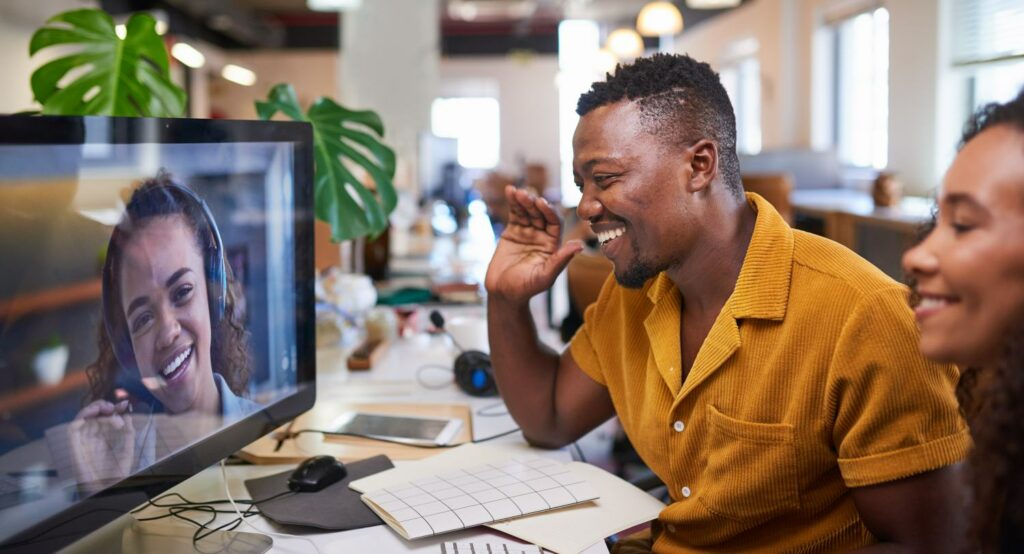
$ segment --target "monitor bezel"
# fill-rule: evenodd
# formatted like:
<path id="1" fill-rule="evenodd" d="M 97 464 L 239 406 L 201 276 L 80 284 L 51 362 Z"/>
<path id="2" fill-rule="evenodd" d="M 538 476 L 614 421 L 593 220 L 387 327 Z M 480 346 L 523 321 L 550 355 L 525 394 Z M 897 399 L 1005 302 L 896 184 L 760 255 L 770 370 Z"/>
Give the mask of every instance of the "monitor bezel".
<path id="1" fill-rule="evenodd" d="M 96 116 L 14 116 L 0 116 L 0 145 L 45 145 L 165 143 L 176 144 L 221 142 L 236 143 L 291 142 L 294 146 L 294 206 L 297 379 L 296 389 L 293 393 L 197 442 L 186 449 L 156 463 L 104 490 L 51 515 L 0 542 L 0 549 L 54 551 L 73 542 L 214 464 L 311 408 L 315 402 L 316 392 L 313 208 L 314 194 L 313 137 L 311 125 L 304 122 L 282 121 L 139 118 Z M 104 141 L 85 131 L 99 128 L 101 118 L 109 129 Z"/>

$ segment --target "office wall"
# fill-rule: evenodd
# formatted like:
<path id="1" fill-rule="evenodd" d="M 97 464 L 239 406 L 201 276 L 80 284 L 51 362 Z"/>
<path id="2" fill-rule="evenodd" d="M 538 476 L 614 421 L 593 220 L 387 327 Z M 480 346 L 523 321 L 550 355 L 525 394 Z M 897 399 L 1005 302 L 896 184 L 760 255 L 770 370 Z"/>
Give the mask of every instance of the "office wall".
<path id="1" fill-rule="evenodd" d="M 809 124 L 799 107 L 807 103 L 801 95 L 810 93 L 801 90 L 802 74 L 809 71 L 809 58 L 794 57 L 795 43 L 793 39 L 800 22 L 794 19 L 802 15 L 795 7 L 796 0 L 758 0 L 744 5 L 691 30 L 685 29 L 676 44 L 676 51 L 688 54 L 717 68 L 728 62 L 734 48 L 743 41 L 754 39 L 758 45 L 757 55 L 762 76 L 761 88 L 762 100 L 762 147 L 764 150 L 809 145 Z"/>
<path id="2" fill-rule="evenodd" d="M 95 7 L 96 2 L 77 0 L 4 0 L 0 5 L 0 67 L 3 73 L 4 86 L 0 86 L 0 114 L 16 112 L 39 108 L 34 104 L 30 84 L 31 73 L 46 60 L 52 59 L 53 55 L 45 51 L 37 55 L 34 59 L 29 57 L 29 44 L 32 34 L 51 16 L 66 10 L 78 8 Z"/>
<path id="3" fill-rule="evenodd" d="M 949 103 L 940 100 L 939 84 L 948 72 L 944 63 L 949 33 L 942 21 L 942 11 L 949 3 L 943 0 L 757 0 L 683 33 L 676 42 L 676 50 L 719 67 L 729 59 L 730 48 L 743 39 L 755 38 L 759 45 L 758 57 L 762 75 L 762 141 L 764 149 L 789 148 L 810 148 L 812 143 L 812 50 L 815 29 L 823 23 L 826 14 L 882 4 L 890 11 L 889 169 L 899 174 L 910 194 L 927 194 L 937 186 L 944 169 L 939 162 L 949 147 L 944 129 L 951 125 L 943 119 L 954 116 L 938 107 Z"/>
<path id="4" fill-rule="evenodd" d="M 326 49 L 321 50 L 265 51 L 249 51 L 243 52 L 223 51 L 224 61 L 241 65 L 254 71 L 258 80 L 253 86 L 245 87 L 226 80 L 216 75 L 207 76 L 209 95 L 209 114 L 196 112 L 196 117 L 204 117 L 210 114 L 235 119 L 256 119 L 254 101 L 264 99 L 273 85 L 283 82 L 291 83 L 295 88 L 300 103 L 305 109 L 317 96 L 328 96 L 340 101 L 338 87 L 338 51 Z"/>
<path id="5" fill-rule="evenodd" d="M 463 91 L 468 95 L 481 88 L 491 88 L 486 83 L 495 83 L 500 107 L 500 170 L 514 174 L 521 173 L 521 161 L 543 163 L 547 168 L 551 187 L 558 191 L 558 177 L 560 173 L 558 92 L 556 86 L 558 67 L 557 57 L 552 55 L 533 55 L 529 56 L 491 56 L 442 59 L 440 69 L 441 77 L 440 94 L 457 96 Z"/>

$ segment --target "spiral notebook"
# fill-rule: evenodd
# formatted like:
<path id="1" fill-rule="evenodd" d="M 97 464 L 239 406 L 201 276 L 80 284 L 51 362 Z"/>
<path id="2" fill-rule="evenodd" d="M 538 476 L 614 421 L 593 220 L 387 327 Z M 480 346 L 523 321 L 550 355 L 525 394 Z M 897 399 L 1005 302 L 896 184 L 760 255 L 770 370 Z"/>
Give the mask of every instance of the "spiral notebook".
<path id="1" fill-rule="evenodd" d="M 449 471 L 372 491 L 363 495 L 362 500 L 391 527 L 406 539 L 415 539 L 512 519 L 587 502 L 598 498 L 597 491 L 582 474 L 573 470 L 572 466 L 549 459 L 531 456 Z"/>

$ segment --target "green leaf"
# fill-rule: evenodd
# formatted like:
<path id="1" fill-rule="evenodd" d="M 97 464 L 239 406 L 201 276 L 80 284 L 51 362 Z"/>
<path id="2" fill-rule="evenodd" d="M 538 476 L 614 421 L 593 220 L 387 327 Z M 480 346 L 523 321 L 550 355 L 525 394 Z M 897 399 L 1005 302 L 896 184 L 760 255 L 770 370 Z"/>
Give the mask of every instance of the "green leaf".
<path id="1" fill-rule="evenodd" d="M 340 105 L 332 99 L 323 97 L 316 99 L 305 113 L 291 84 L 278 84 L 271 89 L 266 100 L 256 102 L 256 112 L 261 119 L 268 120 L 280 113 L 293 120 L 309 122 L 313 125 L 315 174 L 315 217 L 331 224 L 333 240 L 337 242 L 369 235 L 377 236 L 387 228 L 389 215 L 397 203 L 397 195 L 393 185 L 396 163 L 395 152 L 382 142 L 384 127 L 379 115 L 369 110 L 351 110 Z M 365 187 L 349 167 L 360 166 L 373 180 L 376 186 L 376 194 Z"/>
<path id="2" fill-rule="evenodd" d="M 30 76 L 34 98 L 41 104 L 43 114 L 178 117 L 185 113 L 186 92 L 171 81 L 169 73 L 169 61 L 163 40 L 156 32 L 156 21 L 145 13 L 134 14 L 126 24 L 126 36 L 123 40 L 117 36 L 113 19 L 103 11 L 94 9 L 82 9 L 64 12 L 53 17 L 31 37 L 29 50 L 31 55 L 53 46 L 79 46 L 79 50 L 43 64 Z M 73 70 L 75 77 L 62 86 L 61 82 Z"/>

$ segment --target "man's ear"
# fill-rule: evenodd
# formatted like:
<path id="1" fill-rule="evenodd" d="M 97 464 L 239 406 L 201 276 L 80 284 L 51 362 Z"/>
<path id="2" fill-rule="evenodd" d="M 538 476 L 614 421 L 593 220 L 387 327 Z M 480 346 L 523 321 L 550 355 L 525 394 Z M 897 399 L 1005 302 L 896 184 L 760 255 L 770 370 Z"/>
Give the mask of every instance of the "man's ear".
<path id="1" fill-rule="evenodd" d="M 696 192 L 708 189 L 717 175 L 718 163 L 718 148 L 716 143 L 707 139 L 702 139 L 687 148 L 690 154 L 690 164 L 692 172 L 688 187 L 691 192 Z"/>

